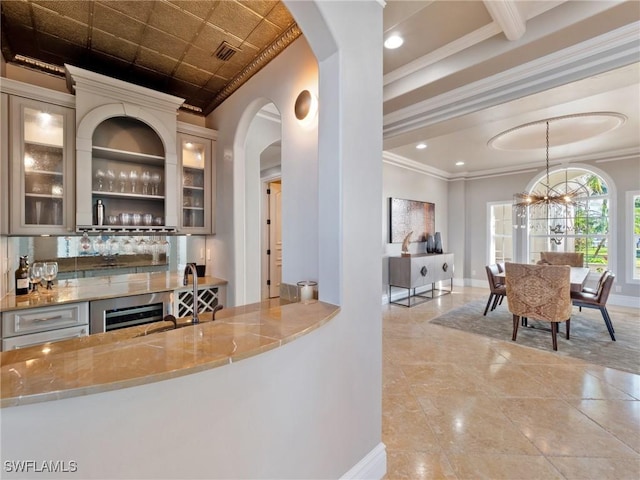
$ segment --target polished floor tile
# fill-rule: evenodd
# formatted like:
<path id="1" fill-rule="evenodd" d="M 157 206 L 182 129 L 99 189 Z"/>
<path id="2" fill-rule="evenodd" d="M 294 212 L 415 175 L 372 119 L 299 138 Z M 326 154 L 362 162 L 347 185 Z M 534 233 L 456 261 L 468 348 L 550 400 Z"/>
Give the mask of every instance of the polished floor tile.
<path id="1" fill-rule="evenodd" d="M 640 479 L 640 376 L 595 365 L 576 359 L 519 345 L 507 339 L 501 341 L 432 324 L 430 320 L 447 311 L 471 301 L 486 298 L 487 290 L 467 287 L 411 308 L 392 305 L 383 305 L 383 441 L 387 448 L 387 479 Z M 638 318 L 638 310 L 611 306 L 617 317 Z"/>

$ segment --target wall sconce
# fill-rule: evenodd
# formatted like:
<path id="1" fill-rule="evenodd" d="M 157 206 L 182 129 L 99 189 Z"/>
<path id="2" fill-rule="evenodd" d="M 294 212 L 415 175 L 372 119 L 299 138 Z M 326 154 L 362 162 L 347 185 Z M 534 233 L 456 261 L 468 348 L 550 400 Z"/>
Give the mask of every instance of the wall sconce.
<path id="1" fill-rule="evenodd" d="M 308 90 L 303 90 L 298 96 L 296 100 L 294 109 L 296 118 L 300 121 L 305 123 L 314 118 L 318 108 L 318 99 Z"/>

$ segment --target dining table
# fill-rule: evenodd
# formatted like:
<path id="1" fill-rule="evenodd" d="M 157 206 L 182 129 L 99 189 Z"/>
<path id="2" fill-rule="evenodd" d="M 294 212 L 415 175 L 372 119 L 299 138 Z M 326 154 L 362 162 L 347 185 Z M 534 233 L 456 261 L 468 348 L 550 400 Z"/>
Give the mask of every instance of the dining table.
<path id="1" fill-rule="evenodd" d="M 585 284 L 591 270 L 587 267 L 570 267 L 570 276 L 571 292 L 579 292 L 583 290 Z M 497 278 L 502 279 L 506 279 L 506 272 L 503 271 L 493 275 Z"/>

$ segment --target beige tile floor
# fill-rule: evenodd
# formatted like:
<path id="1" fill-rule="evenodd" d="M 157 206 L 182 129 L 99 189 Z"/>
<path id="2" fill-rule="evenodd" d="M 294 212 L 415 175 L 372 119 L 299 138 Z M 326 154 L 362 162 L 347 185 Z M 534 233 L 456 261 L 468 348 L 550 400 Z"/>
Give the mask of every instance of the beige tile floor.
<path id="1" fill-rule="evenodd" d="M 429 320 L 450 309 L 479 298 L 487 298 L 488 290 L 477 288 L 458 288 L 452 293 L 411 308 L 392 305 L 383 305 L 383 440 L 387 448 L 387 480 L 404 479 L 616 479 L 640 479 L 640 376 L 610 369 L 522 346 L 509 340 L 501 341 L 430 324 Z M 638 318 L 639 310 L 612 306 L 608 308 L 614 321 L 622 314 Z"/>

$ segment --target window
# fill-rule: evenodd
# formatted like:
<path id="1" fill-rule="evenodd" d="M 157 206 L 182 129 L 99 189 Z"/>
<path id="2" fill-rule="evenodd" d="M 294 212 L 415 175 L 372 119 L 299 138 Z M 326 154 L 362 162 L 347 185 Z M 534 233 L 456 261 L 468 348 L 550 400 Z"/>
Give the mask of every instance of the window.
<path id="1" fill-rule="evenodd" d="M 540 251 L 583 252 L 586 265 L 596 272 L 601 272 L 608 268 L 609 262 L 610 232 L 609 223 L 609 207 L 610 203 L 608 187 L 603 178 L 587 169 L 569 168 L 556 171 L 549 175 L 548 188 L 546 175 L 531 190 L 540 193 L 548 189 L 559 193 L 575 191 L 577 195 L 574 205 L 555 205 L 530 209 L 528 222 L 529 230 L 528 263 L 536 263 L 540 258 Z"/>
<path id="2" fill-rule="evenodd" d="M 635 283 L 640 282 L 640 191 L 627 192 L 627 220 L 629 235 L 627 236 L 629 240 L 627 250 L 629 261 L 625 260 L 626 264 L 631 268 L 627 269 L 630 273 L 627 280 Z"/>
<path id="3" fill-rule="evenodd" d="M 513 238 L 512 215 L 512 203 L 501 203 L 499 204 L 489 204 L 490 229 L 489 234 L 489 264 L 501 263 L 511 261 L 513 257 Z"/>

